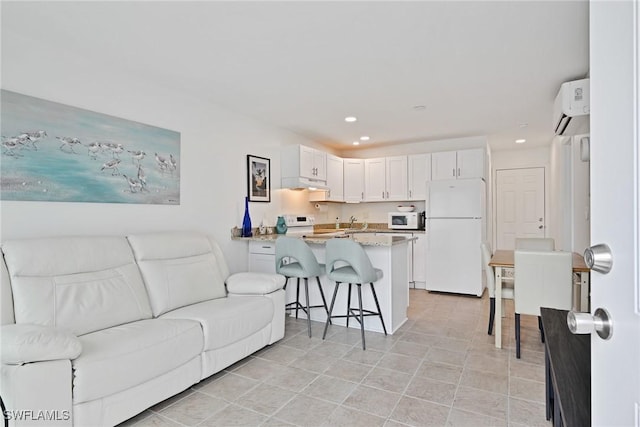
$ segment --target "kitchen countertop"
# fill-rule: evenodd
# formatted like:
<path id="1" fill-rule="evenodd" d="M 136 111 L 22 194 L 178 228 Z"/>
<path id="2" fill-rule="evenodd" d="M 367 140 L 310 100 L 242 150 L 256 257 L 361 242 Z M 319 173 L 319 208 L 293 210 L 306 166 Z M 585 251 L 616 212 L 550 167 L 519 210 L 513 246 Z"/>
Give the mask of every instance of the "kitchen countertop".
<path id="1" fill-rule="evenodd" d="M 345 234 L 343 238 L 350 238 L 364 246 L 392 246 L 401 244 L 405 244 L 413 240 L 417 240 L 417 237 L 389 236 L 381 235 L 374 235 L 372 231 L 365 233 L 351 233 Z M 323 234 L 313 234 L 306 236 L 299 236 L 307 243 L 324 245 L 330 239 L 336 237 L 333 233 L 325 233 Z M 232 237 L 232 240 L 249 241 L 267 241 L 274 242 L 281 235 L 275 234 L 270 234 L 266 235 L 255 235 L 251 237 Z"/>

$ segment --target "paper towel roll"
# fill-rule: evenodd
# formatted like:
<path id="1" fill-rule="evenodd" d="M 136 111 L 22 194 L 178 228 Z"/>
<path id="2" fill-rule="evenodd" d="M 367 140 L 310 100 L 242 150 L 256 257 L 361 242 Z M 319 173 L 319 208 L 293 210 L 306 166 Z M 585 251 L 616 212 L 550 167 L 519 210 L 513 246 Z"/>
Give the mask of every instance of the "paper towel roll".
<path id="1" fill-rule="evenodd" d="M 325 212 L 328 211 L 328 206 L 326 205 L 322 205 L 318 203 L 316 203 L 315 206 L 315 208 L 321 212 Z"/>

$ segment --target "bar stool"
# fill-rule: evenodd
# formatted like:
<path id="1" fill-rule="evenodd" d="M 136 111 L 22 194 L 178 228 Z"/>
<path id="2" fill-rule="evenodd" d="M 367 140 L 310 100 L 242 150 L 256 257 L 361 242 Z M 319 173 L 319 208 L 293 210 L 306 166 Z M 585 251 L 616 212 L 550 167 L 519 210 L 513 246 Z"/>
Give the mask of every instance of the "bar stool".
<path id="1" fill-rule="evenodd" d="M 386 329 L 373 283 L 382 278 L 383 274 L 381 270 L 373 267 L 368 256 L 360 244 L 351 239 L 339 238 L 333 238 L 326 243 L 326 273 L 328 278 L 336 282 L 327 320 L 322 338 L 325 338 L 331 319 L 336 318 L 346 318 L 346 324 L 348 328 L 350 318 L 355 318 L 360 324 L 363 351 L 366 349 L 364 330 L 364 316 L 379 316 L 385 335 L 387 335 Z M 332 315 L 339 286 L 343 283 L 349 283 L 346 315 Z M 362 308 L 362 283 L 369 283 L 376 306 L 377 312 Z M 358 308 L 351 308 L 351 292 L 353 283 L 357 286 L 358 294 Z"/>
<path id="2" fill-rule="evenodd" d="M 276 272 L 285 276 L 286 279 L 284 287 L 285 291 L 289 278 L 297 277 L 296 297 L 296 301 L 286 304 L 285 308 L 290 309 L 295 306 L 296 318 L 298 318 L 298 311 L 301 310 L 306 313 L 308 322 L 308 334 L 311 338 L 311 328 L 310 309 L 323 307 L 329 317 L 329 312 L 319 277 L 324 271 L 324 265 L 318 263 L 316 258 L 311 249 L 302 239 L 283 236 L 276 239 Z M 308 280 L 311 276 L 316 278 L 323 304 L 310 306 Z M 300 304 L 300 279 L 304 278 L 306 305 Z"/>

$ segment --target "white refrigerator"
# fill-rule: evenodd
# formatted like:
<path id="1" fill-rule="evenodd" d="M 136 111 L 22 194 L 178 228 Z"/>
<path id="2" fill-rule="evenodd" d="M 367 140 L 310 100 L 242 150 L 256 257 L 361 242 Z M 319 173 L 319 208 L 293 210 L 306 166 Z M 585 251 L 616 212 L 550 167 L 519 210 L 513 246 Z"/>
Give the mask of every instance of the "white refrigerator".
<path id="1" fill-rule="evenodd" d="M 484 290 L 481 243 L 485 238 L 485 182 L 481 179 L 459 179 L 457 180 L 438 180 L 428 182 L 426 206 L 426 236 L 427 240 L 426 261 L 426 290 L 481 296 Z"/>

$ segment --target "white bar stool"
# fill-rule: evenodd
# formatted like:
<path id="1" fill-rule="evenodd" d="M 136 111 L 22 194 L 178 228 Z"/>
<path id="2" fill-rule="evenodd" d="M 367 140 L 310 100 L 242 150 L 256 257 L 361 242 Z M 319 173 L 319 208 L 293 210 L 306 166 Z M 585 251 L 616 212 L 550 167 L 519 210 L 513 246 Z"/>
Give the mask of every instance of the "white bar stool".
<path id="1" fill-rule="evenodd" d="M 382 271 L 373 267 L 368 256 L 360 244 L 351 239 L 341 238 L 333 238 L 326 243 L 326 273 L 328 278 L 336 282 L 327 320 L 323 335 L 324 340 L 332 318 L 346 318 L 346 326 L 349 327 L 349 319 L 353 317 L 360 323 L 363 350 L 366 350 L 364 327 L 364 316 L 379 316 L 385 335 L 387 335 L 386 329 L 373 283 L 382 278 Z M 348 283 L 347 313 L 343 315 L 332 315 L 339 285 L 343 283 Z M 376 306 L 377 312 L 363 309 L 361 288 L 363 283 L 369 283 Z M 358 309 L 351 308 L 351 291 L 353 283 L 357 286 L 358 294 Z"/>

